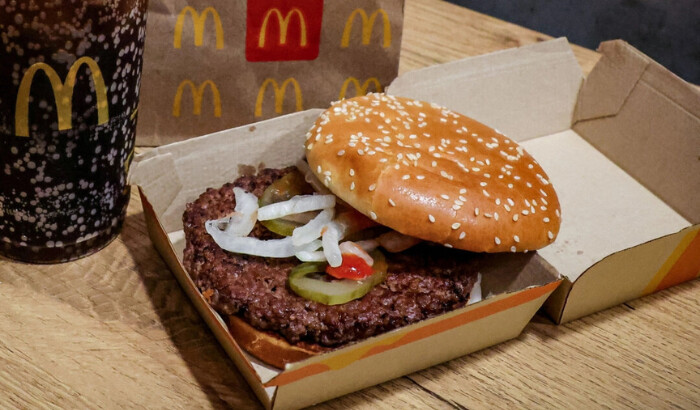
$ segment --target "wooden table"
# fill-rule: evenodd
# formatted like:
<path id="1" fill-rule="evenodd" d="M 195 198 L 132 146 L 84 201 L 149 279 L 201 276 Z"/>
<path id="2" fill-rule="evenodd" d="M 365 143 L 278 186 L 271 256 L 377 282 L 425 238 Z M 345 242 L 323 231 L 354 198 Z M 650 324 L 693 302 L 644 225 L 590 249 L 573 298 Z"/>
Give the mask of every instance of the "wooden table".
<path id="1" fill-rule="evenodd" d="M 161 408 L 202 408 L 230 406 L 241 409 L 260 408 L 260 404 L 198 315 L 148 239 L 139 198 L 133 192 L 122 234 L 103 251 L 75 262 L 43 267 L 0 260 L 0 408 L 27 407 L 94 408 L 154 407 Z M 318 409 L 347 408 L 483 408 L 530 407 L 565 408 L 636 407 L 700 407 L 700 281 L 696 280 L 559 327 L 539 315 L 515 340 L 319 405 Z M 547 36 L 436 0 L 408 0 L 401 63 L 401 72 L 469 56 L 546 40 Z M 586 73 L 599 57 L 595 52 L 578 47 L 574 50 Z"/>

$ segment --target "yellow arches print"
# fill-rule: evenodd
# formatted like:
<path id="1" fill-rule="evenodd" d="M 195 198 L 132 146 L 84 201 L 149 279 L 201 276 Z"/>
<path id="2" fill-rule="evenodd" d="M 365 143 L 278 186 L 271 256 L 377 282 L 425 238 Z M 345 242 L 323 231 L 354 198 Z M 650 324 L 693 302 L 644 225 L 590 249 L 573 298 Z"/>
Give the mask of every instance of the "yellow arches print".
<path id="1" fill-rule="evenodd" d="M 266 43 L 267 28 L 270 17 L 274 14 L 276 16 L 280 30 L 279 44 L 284 46 L 287 42 L 287 37 L 288 27 L 291 20 L 292 16 L 296 15 L 299 21 L 300 27 L 300 46 L 307 46 L 307 28 L 305 19 L 301 11 L 297 8 L 292 8 L 284 17 L 278 8 L 273 8 L 268 10 L 264 17 L 260 32 L 258 43 L 258 48 L 263 48 Z"/>
<path id="2" fill-rule="evenodd" d="M 296 79 L 289 77 L 280 86 L 276 80 L 272 78 L 266 78 L 263 82 L 259 89 L 256 100 L 254 113 L 255 117 L 262 117 L 262 105 L 266 89 L 270 85 L 272 86 L 274 91 L 275 111 L 277 114 L 281 114 L 287 86 L 291 84 L 294 91 L 296 106 L 296 111 L 301 111 L 303 108 L 302 91 Z"/>
<path id="3" fill-rule="evenodd" d="M 186 14 L 190 15 L 193 23 L 194 33 L 194 46 L 203 46 L 203 36 L 205 24 L 210 13 L 215 24 L 216 36 L 216 48 L 221 50 L 224 46 L 224 40 L 223 27 L 219 13 L 211 6 L 207 7 L 200 13 L 191 6 L 186 6 L 180 12 L 176 21 L 174 32 L 173 45 L 175 49 L 181 49 L 182 35 Z"/>
<path id="4" fill-rule="evenodd" d="M 390 21 L 386 12 L 382 8 L 375 10 L 369 17 L 363 8 L 357 8 L 348 17 L 345 24 L 341 40 L 341 48 L 347 48 L 349 45 L 350 37 L 352 30 L 354 20 L 359 15 L 361 19 L 362 28 L 361 35 L 361 40 L 363 45 L 369 45 L 371 36 L 377 17 L 381 14 L 383 26 L 383 40 L 382 47 L 386 48 L 390 47 L 392 40 Z"/>
<path id="5" fill-rule="evenodd" d="M 268 85 L 272 87 L 274 93 L 275 111 L 276 114 L 282 114 L 284 101 L 286 94 L 287 88 L 291 85 L 294 92 L 295 102 L 295 110 L 299 111 L 303 110 L 303 100 L 301 87 L 296 79 L 291 77 L 284 80 L 281 85 L 274 78 L 266 78 L 260 87 L 257 96 L 255 104 L 254 113 L 255 117 L 262 117 L 263 113 L 263 102 Z M 377 77 L 370 77 L 361 84 L 357 78 L 351 76 L 344 81 L 340 90 L 339 99 L 343 99 L 347 97 L 349 87 L 352 83 L 356 91 L 356 96 L 366 95 L 370 85 L 373 85 L 376 92 L 382 92 L 383 88 Z"/>
<path id="6" fill-rule="evenodd" d="M 191 92 L 193 100 L 193 115 L 200 115 L 201 111 L 204 91 L 207 87 L 211 90 L 215 117 L 221 117 L 222 112 L 221 103 L 221 98 L 219 90 L 215 83 L 209 79 L 203 82 L 197 87 L 192 80 L 184 80 L 179 84 L 173 101 L 172 114 L 175 117 L 181 117 L 181 105 L 183 93 L 185 88 L 188 87 Z"/>
<path id="7" fill-rule="evenodd" d="M 33 64 L 25 73 L 21 81 L 17 96 L 15 112 L 15 135 L 25 137 L 29 137 L 28 110 L 31 87 L 35 74 L 39 71 L 43 71 L 49 79 L 55 99 L 59 130 L 66 130 L 72 128 L 72 98 L 78 71 L 84 63 L 89 67 L 93 81 L 96 95 L 98 115 L 98 126 L 109 122 L 109 113 L 107 93 L 102 73 L 97 63 L 91 57 L 81 57 L 72 64 L 64 83 L 60 78 L 56 71 L 46 63 L 41 62 Z"/>
<path id="8" fill-rule="evenodd" d="M 382 92 L 383 88 L 379 81 L 376 77 L 370 77 L 361 85 L 358 79 L 351 76 L 346 79 L 343 84 L 340 91 L 339 99 L 345 99 L 347 94 L 348 88 L 350 84 L 354 85 L 356 92 L 356 96 L 366 95 L 369 87 L 369 85 L 374 85 L 375 92 Z"/>

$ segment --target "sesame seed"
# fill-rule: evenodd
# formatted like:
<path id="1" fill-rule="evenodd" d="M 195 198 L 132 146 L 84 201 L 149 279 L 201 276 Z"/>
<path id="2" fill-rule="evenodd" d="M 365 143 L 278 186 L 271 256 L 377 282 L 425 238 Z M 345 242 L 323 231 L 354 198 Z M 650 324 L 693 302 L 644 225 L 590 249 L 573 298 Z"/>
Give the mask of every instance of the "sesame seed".
<path id="1" fill-rule="evenodd" d="M 461 205 L 456 204 L 452 206 L 452 209 L 457 210 L 461 209 Z"/>
<path id="2" fill-rule="evenodd" d="M 500 205 L 501 203 L 501 202 L 500 198 L 496 198 L 495 203 L 497 204 L 495 205 Z"/>
<path id="3" fill-rule="evenodd" d="M 488 218 L 492 218 L 493 215 L 489 213 L 484 213 L 484 215 L 483 213 L 484 217 Z"/>
<path id="4" fill-rule="evenodd" d="M 497 212 L 494 212 L 494 219 L 497 220 L 499 219 L 499 216 Z"/>
<path id="5" fill-rule="evenodd" d="M 310 150 L 313 148 L 314 145 L 315 144 L 312 143 L 308 144 L 308 145 L 307 149 Z"/>
<path id="6" fill-rule="evenodd" d="M 371 213 L 370 211 L 370 215 L 373 220 L 376 220 L 377 218 L 377 217 L 376 213 L 372 211 Z"/>
<path id="7" fill-rule="evenodd" d="M 478 216 L 479 214 L 479 209 L 478 207 L 474 209 L 475 216 Z"/>
<path id="8" fill-rule="evenodd" d="M 431 223 L 435 223 L 435 218 L 431 213 L 430 215 L 429 213 L 428 218 Z"/>
<path id="9" fill-rule="evenodd" d="M 342 149 L 338 151 L 337 155 L 339 156 L 343 156 L 345 154 L 345 150 Z"/>
<path id="10" fill-rule="evenodd" d="M 555 213 L 557 217 L 560 217 L 560 212 L 558 208 L 557 210 L 556 208 Z"/>
<path id="11" fill-rule="evenodd" d="M 510 251 L 514 253 L 516 252 L 516 248 L 515 246 L 511 246 Z"/>
<path id="12" fill-rule="evenodd" d="M 370 192 L 375 190 L 376 188 L 376 184 L 371 184 L 368 188 L 368 189 Z"/>
<path id="13" fill-rule="evenodd" d="M 550 240 L 554 238 L 554 236 L 552 232 L 550 231 L 547 232 L 548 237 Z"/>
<path id="14" fill-rule="evenodd" d="M 432 161 L 431 165 L 432 167 L 436 167 L 437 166 L 437 162 L 436 161 Z"/>
<path id="15" fill-rule="evenodd" d="M 408 174 L 406 174 L 402 176 L 403 181 L 404 180 L 406 180 L 410 179 L 410 175 Z"/>
<path id="16" fill-rule="evenodd" d="M 363 154 L 364 156 L 364 150 L 360 149 L 358 149 L 358 155 L 362 156 Z"/>
<path id="17" fill-rule="evenodd" d="M 320 173 L 318 174 L 322 173 L 322 169 L 320 165 L 318 166 L 317 167 L 317 173 Z"/>
<path id="18" fill-rule="evenodd" d="M 466 233 L 465 232 L 461 232 L 459 236 L 460 241 L 462 238 L 463 240 L 466 235 Z"/>
<path id="19" fill-rule="evenodd" d="M 382 158 L 378 161 L 381 163 L 386 163 L 388 161 L 387 158 Z"/>
<path id="20" fill-rule="evenodd" d="M 419 180 L 422 180 L 426 177 L 423 175 L 419 175 L 415 177 Z"/>
<path id="21" fill-rule="evenodd" d="M 510 206 L 514 206 L 515 204 L 515 202 L 510 198 L 507 199 L 507 200 Z"/>
<path id="22" fill-rule="evenodd" d="M 524 215 L 528 215 L 529 213 L 529 211 L 527 210 L 523 210 L 520 212 Z"/>
<path id="23" fill-rule="evenodd" d="M 389 197 L 388 201 L 391 206 L 396 206 L 396 203 L 390 198 Z"/>
<path id="24" fill-rule="evenodd" d="M 458 229 L 461 225 L 460 223 L 456 222 L 451 225 L 451 228 L 454 230 Z"/>
<path id="25" fill-rule="evenodd" d="M 487 184 L 486 182 L 480 182 L 480 186 L 484 187 L 488 185 Z"/>
<path id="26" fill-rule="evenodd" d="M 487 197 L 489 197 L 490 196 L 488 192 L 486 190 L 482 190 L 482 193 Z"/>
<path id="27" fill-rule="evenodd" d="M 445 243 L 444 246 L 448 248 L 452 248 L 454 247 L 450 244 L 449 243 Z"/>
<path id="28" fill-rule="evenodd" d="M 516 243 L 519 243 L 520 239 L 518 235 L 514 235 L 514 237 L 513 238 Z"/>
<path id="29" fill-rule="evenodd" d="M 543 219 L 543 220 L 545 223 L 549 223 L 550 222 L 550 218 L 546 217 L 544 218 Z"/>
<path id="30" fill-rule="evenodd" d="M 503 205 L 506 210 L 506 211 L 510 212 L 511 210 L 510 206 L 507 204 L 505 204 Z"/>
<path id="31" fill-rule="evenodd" d="M 496 244 L 499 245 L 501 244 L 501 241 L 499 237 L 495 237 L 494 239 Z"/>
<path id="32" fill-rule="evenodd" d="M 461 188 L 459 192 L 461 194 L 463 194 L 467 192 L 468 191 L 464 188 Z"/>
<path id="33" fill-rule="evenodd" d="M 516 214 L 514 214 L 512 218 L 514 222 L 515 221 L 518 221 L 519 216 L 516 212 Z"/>
<path id="34" fill-rule="evenodd" d="M 354 182 L 355 181 L 351 182 L 350 189 L 351 191 L 355 189 L 355 184 Z"/>
<path id="35" fill-rule="evenodd" d="M 442 198 L 446 200 L 449 200 L 449 196 L 445 194 L 442 194 L 440 195 L 441 197 Z"/>

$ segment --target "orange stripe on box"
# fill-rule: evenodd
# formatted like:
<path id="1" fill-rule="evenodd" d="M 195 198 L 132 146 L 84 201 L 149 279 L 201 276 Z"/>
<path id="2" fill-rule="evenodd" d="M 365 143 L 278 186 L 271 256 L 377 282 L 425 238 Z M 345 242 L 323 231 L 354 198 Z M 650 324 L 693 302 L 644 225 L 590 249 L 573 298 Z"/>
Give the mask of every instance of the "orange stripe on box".
<path id="1" fill-rule="evenodd" d="M 696 239 L 700 229 L 692 229 L 682 237 L 675 249 L 671 253 L 667 259 L 659 269 L 652 279 L 645 288 L 641 296 L 653 293 L 658 290 L 665 278 L 674 268 L 676 264 L 684 254 L 691 244 Z"/>
<path id="2" fill-rule="evenodd" d="M 696 278 L 700 273 L 700 230 L 697 230 L 693 239 L 678 259 L 655 289 L 656 292 Z"/>
<path id="3" fill-rule="evenodd" d="M 556 289 L 561 281 L 557 281 L 545 285 L 520 292 L 506 298 L 423 327 L 413 330 L 397 340 L 388 344 L 378 344 L 369 348 L 360 358 L 366 358 L 430 336 L 434 335 L 483 318 L 534 300 Z M 357 360 L 357 354 L 354 350 L 344 355 L 330 358 L 333 367 L 327 363 L 316 363 L 285 373 L 281 374 L 265 384 L 265 387 L 286 385 L 297 381 L 329 370 L 342 368 Z"/>

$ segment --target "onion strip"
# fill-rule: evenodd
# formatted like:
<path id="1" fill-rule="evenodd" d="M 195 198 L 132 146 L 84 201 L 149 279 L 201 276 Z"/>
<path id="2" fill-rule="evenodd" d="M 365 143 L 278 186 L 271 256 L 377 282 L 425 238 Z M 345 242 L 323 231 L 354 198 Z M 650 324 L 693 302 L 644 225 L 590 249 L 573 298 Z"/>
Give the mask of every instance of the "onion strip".
<path id="1" fill-rule="evenodd" d="M 286 201 L 279 202 L 261 207 L 258 211 L 258 220 L 262 221 L 276 219 L 295 214 L 311 211 L 335 207 L 335 196 L 331 195 L 298 195 Z"/>

